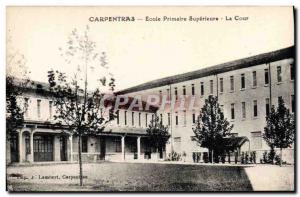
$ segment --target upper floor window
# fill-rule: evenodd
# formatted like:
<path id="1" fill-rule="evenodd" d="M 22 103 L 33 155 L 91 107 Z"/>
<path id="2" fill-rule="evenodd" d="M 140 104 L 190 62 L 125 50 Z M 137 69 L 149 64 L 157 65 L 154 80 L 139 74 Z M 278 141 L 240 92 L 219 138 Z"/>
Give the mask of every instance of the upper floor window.
<path id="1" fill-rule="evenodd" d="M 245 89 L 245 74 L 241 74 L 241 89 Z"/>
<path id="2" fill-rule="evenodd" d="M 124 111 L 124 124 L 127 125 L 127 111 Z"/>
<path id="3" fill-rule="evenodd" d="M 178 112 L 176 112 L 175 115 L 175 124 L 178 125 Z"/>
<path id="4" fill-rule="evenodd" d="M 277 66 L 277 82 L 282 82 L 281 70 L 281 66 Z"/>
<path id="5" fill-rule="evenodd" d="M 256 87 L 257 85 L 257 78 L 256 71 L 254 71 L 252 72 L 253 80 L 253 87 Z"/>
<path id="6" fill-rule="evenodd" d="M 24 116 L 25 115 L 27 118 L 28 114 L 29 109 L 28 111 L 29 105 L 29 98 L 24 98 L 24 102 L 25 112 Z"/>
<path id="7" fill-rule="evenodd" d="M 171 120 L 170 113 L 168 113 L 168 125 L 171 125 Z"/>
<path id="8" fill-rule="evenodd" d="M 195 88 L 194 90 L 194 85 L 193 83 L 191 88 L 192 90 L 192 95 L 195 95 L 195 90 L 194 92 Z"/>
<path id="9" fill-rule="evenodd" d="M 139 113 L 138 118 L 138 123 L 140 127 L 141 125 L 141 113 Z"/>
<path id="10" fill-rule="evenodd" d="M 213 80 L 210 80 L 210 94 L 213 94 Z"/>
<path id="11" fill-rule="evenodd" d="M 291 80 L 294 80 L 295 76 L 295 71 L 294 64 L 291 64 L 290 67 L 290 76 Z"/>
<path id="12" fill-rule="evenodd" d="M 220 78 L 220 92 L 223 93 L 224 91 L 224 89 L 223 78 Z"/>
<path id="13" fill-rule="evenodd" d="M 131 118 L 132 122 L 132 126 L 134 126 L 134 112 L 132 112 L 132 117 Z"/>
<path id="14" fill-rule="evenodd" d="M 231 107 L 231 118 L 232 120 L 235 119 L 235 113 L 234 104 L 232 102 Z"/>
<path id="15" fill-rule="evenodd" d="M 269 69 L 264 69 L 264 73 L 265 83 L 266 85 L 269 84 Z"/>
<path id="16" fill-rule="evenodd" d="M 161 112 L 160 117 L 160 122 L 162 125 L 163 121 L 163 114 Z"/>
<path id="17" fill-rule="evenodd" d="M 257 100 L 254 100 L 253 103 L 253 116 L 256 117 L 258 116 L 258 111 L 257 104 Z"/>
<path id="18" fill-rule="evenodd" d="M 183 86 L 183 94 L 185 97 L 186 93 L 186 88 L 187 87 Z"/>
<path id="19" fill-rule="evenodd" d="M 116 111 L 116 117 L 117 115 L 116 119 L 117 117 L 117 123 L 119 126 L 119 110 Z"/>
<path id="20" fill-rule="evenodd" d="M 53 105 L 53 101 L 49 101 L 49 116 L 50 120 L 52 117 L 52 111 Z"/>
<path id="21" fill-rule="evenodd" d="M 170 96 L 170 89 L 167 89 L 167 100 L 169 100 Z"/>
<path id="22" fill-rule="evenodd" d="M 242 102 L 242 118 L 245 119 L 246 117 L 246 103 L 244 102 Z"/>
<path id="23" fill-rule="evenodd" d="M 201 82 L 200 87 L 200 93 L 202 97 L 204 94 L 204 82 Z"/>
<path id="24" fill-rule="evenodd" d="M 148 114 L 146 112 L 145 117 L 145 127 L 149 126 L 148 125 Z"/>
<path id="25" fill-rule="evenodd" d="M 183 118 L 184 122 L 183 123 L 185 127 L 187 122 L 187 121 L 186 117 L 187 119 L 186 114 L 186 110 L 184 110 L 183 113 Z"/>
<path id="26" fill-rule="evenodd" d="M 38 99 L 37 102 L 37 115 L 39 119 L 41 116 L 41 100 Z"/>
<path id="27" fill-rule="evenodd" d="M 178 100 L 178 94 L 177 87 L 174 88 L 175 99 Z"/>
<path id="28" fill-rule="evenodd" d="M 234 91 L 234 76 L 230 76 L 230 91 Z"/>

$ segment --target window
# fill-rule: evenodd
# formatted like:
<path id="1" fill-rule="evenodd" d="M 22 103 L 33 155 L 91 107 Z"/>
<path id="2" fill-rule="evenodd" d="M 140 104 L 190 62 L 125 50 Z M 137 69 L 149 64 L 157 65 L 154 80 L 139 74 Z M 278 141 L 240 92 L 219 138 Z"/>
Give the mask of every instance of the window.
<path id="1" fill-rule="evenodd" d="M 37 102 L 37 115 L 39 119 L 41 116 L 41 100 L 38 99 Z"/>
<path id="2" fill-rule="evenodd" d="M 24 116 L 25 114 L 25 117 L 28 117 L 28 113 L 29 109 L 28 111 L 29 105 L 29 98 L 24 98 L 24 102 L 25 112 Z"/>
<path id="3" fill-rule="evenodd" d="M 295 76 L 295 71 L 294 64 L 291 64 L 290 67 L 290 76 L 291 80 L 294 80 Z"/>
<path id="4" fill-rule="evenodd" d="M 258 116 L 257 101 L 257 100 L 254 100 L 253 103 L 253 116 L 256 117 Z"/>
<path id="5" fill-rule="evenodd" d="M 134 112 L 132 112 L 132 117 L 131 118 L 132 122 L 132 126 L 134 126 Z"/>
<path id="6" fill-rule="evenodd" d="M 230 76 L 230 91 L 232 91 L 233 93 L 234 89 L 234 76 Z"/>
<path id="7" fill-rule="evenodd" d="M 213 80 L 210 80 L 210 94 L 213 94 Z"/>
<path id="8" fill-rule="evenodd" d="M 119 110 L 116 111 L 117 121 L 118 126 L 119 124 Z"/>
<path id="9" fill-rule="evenodd" d="M 201 96 L 205 95 L 204 94 L 204 82 L 201 82 L 200 89 Z"/>
<path id="10" fill-rule="evenodd" d="M 270 99 L 268 98 L 265 99 L 266 107 L 266 116 L 268 116 L 270 112 Z"/>
<path id="11" fill-rule="evenodd" d="M 163 114 L 161 112 L 160 117 L 160 123 L 163 123 Z"/>
<path id="12" fill-rule="evenodd" d="M 224 91 L 224 89 L 223 78 L 220 78 L 220 92 L 223 93 Z"/>
<path id="13" fill-rule="evenodd" d="M 167 100 L 169 100 L 170 96 L 170 89 L 167 89 Z"/>
<path id="14" fill-rule="evenodd" d="M 256 71 L 254 71 L 252 72 L 253 80 L 253 87 L 257 87 L 257 78 Z"/>
<path id="15" fill-rule="evenodd" d="M 30 146 L 30 136 L 31 135 L 27 134 L 25 136 L 25 150 L 26 154 L 30 154 L 31 153 Z"/>
<path id="16" fill-rule="evenodd" d="M 162 90 L 159 90 L 159 95 L 161 98 L 162 94 Z"/>
<path id="17" fill-rule="evenodd" d="M 245 119 L 246 117 L 246 103 L 244 102 L 242 102 L 242 118 Z"/>
<path id="18" fill-rule="evenodd" d="M 266 85 L 269 84 L 269 70 L 268 69 L 264 69 L 264 73 L 265 83 Z"/>
<path id="19" fill-rule="evenodd" d="M 178 125 L 178 112 L 176 112 L 175 119 L 175 124 Z"/>
<path id="20" fill-rule="evenodd" d="M 122 152 L 121 147 L 121 139 L 119 138 L 114 138 L 115 152 Z"/>
<path id="21" fill-rule="evenodd" d="M 194 112 L 192 115 L 192 122 L 195 123 L 196 123 L 196 116 Z"/>
<path id="22" fill-rule="evenodd" d="M 251 145 L 252 145 L 251 149 L 261 149 L 262 147 L 262 141 L 261 132 L 259 131 L 257 132 L 251 132 L 251 143 L 252 141 Z"/>
<path id="23" fill-rule="evenodd" d="M 174 142 L 176 143 L 181 142 L 181 137 L 174 137 Z"/>
<path id="24" fill-rule="evenodd" d="M 127 111 L 124 111 L 124 124 L 127 125 Z"/>
<path id="25" fill-rule="evenodd" d="M 234 104 L 231 104 L 231 118 L 232 120 L 235 119 L 235 115 Z"/>
<path id="26" fill-rule="evenodd" d="M 278 99 L 278 105 L 280 101 L 281 99 L 283 102 L 283 100 L 282 96 L 279 96 Z"/>
<path id="27" fill-rule="evenodd" d="M 52 109 L 53 101 L 49 101 L 49 117 L 51 120 L 52 116 Z"/>
<path id="28" fill-rule="evenodd" d="M 83 136 L 82 139 L 82 151 L 83 153 L 87 153 L 88 151 L 88 140 L 87 136 Z"/>
<path id="29" fill-rule="evenodd" d="M 292 108 L 292 112 L 295 112 L 295 100 L 294 95 L 291 95 L 291 103 L 292 107 L 291 105 Z"/>
<path id="30" fill-rule="evenodd" d="M 185 97 L 186 93 L 186 88 L 187 87 L 183 86 L 183 94 Z"/>
<path id="31" fill-rule="evenodd" d="M 138 117 L 139 125 L 140 127 L 141 125 L 141 114 L 140 112 Z"/>
<path id="32" fill-rule="evenodd" d="M 191 89 L 192 87 L 192 95 L 195 95 L 194 89 L 194 85 L 193 83 Z"/>
<path id="33" fill-rule="evenodd" d="M 168 113 L 168 125 L 171 125 L 171 120 L 170 113 Z"/>
<path id="34" fill-rule="evenodd" d="M 148 123 L 148 119 L 147 121 L 148 117 L 148 114 L 146 112 L 145 117 L 145 127 L 149 126 L 147 125 Z"/>
<path id="35" fill-rule="evenodd" d="M 183 111 L 183 112 L 184 126 L 186 126 L 186 120 L 187 122 L 186 117 L 186 110 Z"/>
<path id="36" fill-rule="evenodd" d="M 177 88 L 176 86 L 174 91 L 175 97 L 175 99 L 178 100 L 178 93 Z"/>
<path id="37" fill-rule="evenodd" d="M 245 89 L 245 74 L 241 74 L 241 89 Z"/>
<path id="38" fill-rule="evenodd" d="M 281 66 L 277 66 L 277 82 L 281 82 L 282 81 L 281 70 Z"/>
<path id="39" fill-rule="evenodd" d="M 220 105 L 221 112 L 225 113 L 224 112 L 224 105 Z"/>

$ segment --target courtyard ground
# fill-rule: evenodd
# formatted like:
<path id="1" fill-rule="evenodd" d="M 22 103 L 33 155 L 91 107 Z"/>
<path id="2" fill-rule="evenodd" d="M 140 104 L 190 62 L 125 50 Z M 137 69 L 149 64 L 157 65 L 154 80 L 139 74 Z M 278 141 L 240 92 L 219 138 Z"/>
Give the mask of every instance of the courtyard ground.
<path id="1" fill-rule="evenodd" d="M 8 189 L 14 191 L 250 191 L 259 189 L 262 180 L 269 182 L 266 177 L 259 182 L 258 176 L 264 176 L 264 167 L 258 169 L 259 171 L 254 170 L 258 167 L 254 167 L 211 165 L 195 165 L 173 164 L 134 163 L 114 163 L 105 162 L 101 163 L 97 163 L 83 164 L 84 187 L 79 187 L 77 178 L 78 174 L 78 164 L 62 164 L 35 166 L 12 166 L 7 168 L 7 181 Z M 282 177 L 277 177 L 277 180 L 272 176 L 273 181 L 277 181 L 279 186 L 281 181 L 286 179 Z M 289 190 L 291 187 L 284 182 L 285 188 L 283 185 L 280 189 Z M 288 172 L 287 169 L 294 169 L 291 167 L 285 169 L 283 175 Z M 257 179 L 258 186 L 252 182 Z M 263 188 L 266 189 L 269 184 L 265 184 Z M 289 174 L 288 178 L 292 178 Z"/>

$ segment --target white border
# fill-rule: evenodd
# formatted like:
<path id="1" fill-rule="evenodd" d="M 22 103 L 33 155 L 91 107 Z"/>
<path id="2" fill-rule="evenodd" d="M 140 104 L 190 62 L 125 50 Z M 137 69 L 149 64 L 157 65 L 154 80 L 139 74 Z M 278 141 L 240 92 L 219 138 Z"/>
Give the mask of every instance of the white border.
<path id="1" fill-rule="evenodd" d="M 6 13 L 5 6 L 57 6 L 62 5 L 75 6 L 79 6 L 88 5 L 92 6 L 99 5 L 114 5 L 112 6 L 123 5 L 127 6 L 134 5 L 154 5 L 158 6 L 161 5 L 165 6 L 169 5 L 173 5 L 177 6 L 182 5 L 186 6 L 190 5 L 205 6 L 210 6 L 219 5 L 217 6 L 228 5 L 234 6 L 241 5 L 252 5 L 265 6 L 269 5 L 278 6 L 289 5 L 287 6 L 295 5 L 296 11 L 299 11 L 300 4 L 300 0 L 267 0 L 263 1 L 257 0 L 245 0 L 241 1 L 235 0 L 204 0 L 200 1 L 194 0 L 154 0 L 150 1 L 126 0 L 104 0 L 100 1 L 92 0 L 54 0 L 50 1 L 34 0 L 0 0 L 0 17 L 1 15 L 0 24 L 1 37 L 0 40 L 0 55 L 1 53 L 0 62 L 3 64 L 0 68 L 0 88 L 1 92 L 0 101 L 0 117 L 1 123 L 0 136 L 1 142 L 0 162 L 1 166 L 0 173 L 1 177 L 0 181 L 1 185 L 1 196 L 7 196 L 10 194 L 5 191 L 6 178 L 5 159 L 5 90 L 5 49 Z M 159 196 L 166 195 L 163 193 L 154 193 L 151 195 Z M 297 21 L 297 12 L 296 13 L 296 27 L 299 27 L 299 18 Z M 253 195 L 263 196 L 266 194 L 257 193 L 253 193 Z M 196 195 L 202 195 L 207 196 L 212 194 L 199 193 Z M 61 196 L 65 194 L 62 193 L 59 194 L 55 193 L 51 195 Z M 299 179 L 297 179 L 297 183 L 296 189 L 299 189 Z M 299 112 L 299 100 L 296 106 Z M 295 91 L 299 92 L 299 85 L 297 85 L 297 90 Z M 297 72 L 297 76 L 299 76 L 299 66 Z M 297 158 L 299 158 L 299 150 L 297 153 Z M 297 38 L 296 40 L 296 46 L 298 46 Z M 43 193 L 40 193 L 36 195 L 43 195 Z M 102 194 L 97 195 L 108 195 L 110 194 Z M 189 195 L 188 193 L 186 194 L 179 194 L 182 195 Z M 224 196 L 224 193 L 219 193 Z M 297 49 L 297 56 L 299 52 Z M 123 194 L 116 194 L 119 195 L 125 195 Z M 299 121 L 299 115 L 298 117 L 298 123 Z M 132 196 L 132 193 L 128 194 Z M 230 192 L 229 195 L 233 195 Z M 296 140 L 299 142 L 299 139 Z M 297 173 L 296 177 L 297 176 L 299 178 Z"/>

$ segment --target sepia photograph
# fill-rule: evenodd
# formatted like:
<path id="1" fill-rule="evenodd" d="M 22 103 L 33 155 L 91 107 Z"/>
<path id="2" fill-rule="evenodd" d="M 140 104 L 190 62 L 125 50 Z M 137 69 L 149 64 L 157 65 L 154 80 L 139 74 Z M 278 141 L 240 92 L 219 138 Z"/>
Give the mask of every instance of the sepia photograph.
<path id="1" fill-rule="evenodd" d="M 296 113 L 295 8 L 291 6 L 6 6 L 6 97 L 5 111 L 6 123 L 5 155 L 6 165 L 6 189 L 7 193 L 26 192 L 296 192 Z"/>

